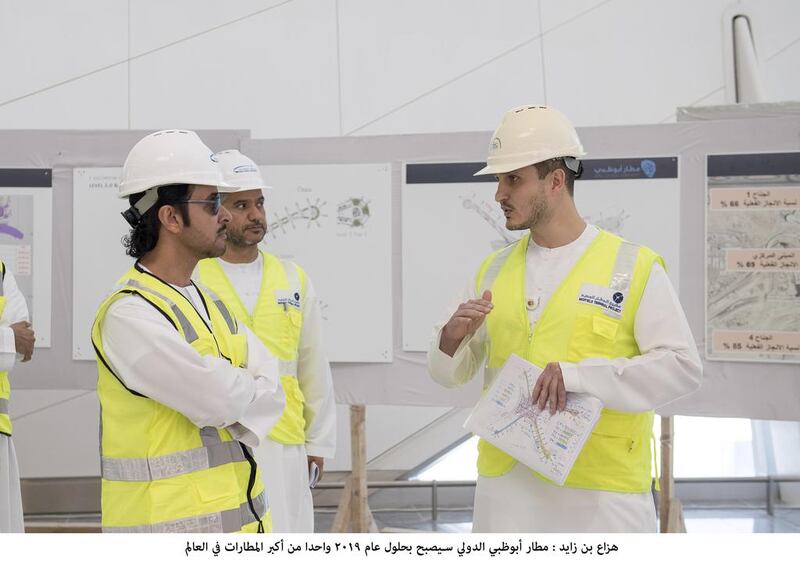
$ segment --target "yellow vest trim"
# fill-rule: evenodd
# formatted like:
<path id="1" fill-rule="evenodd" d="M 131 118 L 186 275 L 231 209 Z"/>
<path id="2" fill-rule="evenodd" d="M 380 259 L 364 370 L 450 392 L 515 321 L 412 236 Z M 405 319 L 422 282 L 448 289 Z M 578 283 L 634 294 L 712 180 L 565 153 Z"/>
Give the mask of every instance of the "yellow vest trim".
<path id="1" fill-rule="evenodd" d="M 488 285 L 492 289 L 494 309 L 487 318 L 488 344 L 486 386 L 512 353 L 543 368 L 550 362 L 578 362 L 587 358 L 632 358 L 640 353 L 633 334 L 635 315 L 653 264 L 664 261 L 648 248 L 628 243 L 602 230 L 547 303 L 535 327 L 531 328 L 524 302 L 525 290 L 525 263 L 529 236 L 489 256 L 482 265 L 475 282 L 478 294 Z M 654 412 L 628 413 L 604 408 L 600 419 L 575 463 L 564 486 L 622 492 L 648 492 L 651 484 L 650 440 Z M 517 461 L 482 439 L 479 443 L 478 471 L 482 476 L 500 476 L 511 470 Z M 606 287 L 622 295 L 621 307 L 594 305 L 578 301 L 583 285 Z"/>

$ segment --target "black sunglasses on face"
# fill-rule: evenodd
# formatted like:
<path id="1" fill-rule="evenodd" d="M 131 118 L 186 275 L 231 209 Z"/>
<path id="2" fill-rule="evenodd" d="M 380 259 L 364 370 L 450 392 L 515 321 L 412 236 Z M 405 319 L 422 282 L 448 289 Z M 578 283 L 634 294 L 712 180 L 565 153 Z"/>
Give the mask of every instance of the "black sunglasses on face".
<path id="1" fill-rule="evenodd" d="M 211 199 L 199 200 L 187 199 L 177 203 L 185 203 L 192 204 L 192 203 L 209 205 L 211 215 L 217 215 L 220 209 L 221 205 L 222 198 L 220 193 L 215 193 Z"/>

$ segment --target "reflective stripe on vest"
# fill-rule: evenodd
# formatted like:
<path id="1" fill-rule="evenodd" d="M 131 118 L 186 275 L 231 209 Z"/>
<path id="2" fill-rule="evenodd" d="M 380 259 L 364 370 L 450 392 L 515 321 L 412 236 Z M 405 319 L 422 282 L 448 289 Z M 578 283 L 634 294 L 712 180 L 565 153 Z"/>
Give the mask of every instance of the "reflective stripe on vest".
<path id="1" fill-rule="evenodd" d="M 205 427 L 200 430 L 203 447 L 188 450 L 170 454 L 137 459 L 108 458 L 102 457 L 102 475 L 104 479 L 118 481 L 147 481 L 168 478 L 215 467 L 234 462 L 246 460 L 238 441 L 221 441 L 217 428 Z"/>
<path id="2" fill-rule="evenodd" d="M 640 354 L 633 333 L 635 315 L 653 263 L 664 261 L 650 250 L 601 231 L 547 302 L 536 325 L 531 328 L 527 312 L 519 300 L 525 296 L 526 255 L 529 238 L 490 256 L 485 260 L 475 281 L 476 292 L 491 288 L 495 307 L 487 318 L 487 387 L 513 352 L 541 367 L 553 361 L 578 362 L 587 358 L 630 358 Z M 649 442 L 652 430 L 652 412 L 628 413 L 604 408 L 602 415 L 568 477 L 565 486 L 625 492 L 646 492 L 650 486 L 650 459 Z M 482 476 L 500 476 L 511 470 L 517 461 L 482 439 L 479 443 L 478 471 Z M 606 294 L 623 293 L 624 310 L 610 311 L 606 307 L 577 302 L 584 285 L 607 288 Z"/>
<path id="3" fill-rule="evenodd" d="M 0 414 L 8 414 L 9 412 L 9 401 L 8 399 L 0 398 Z"/>
<path id="4" fill-rule="evenodd" d="M 607 309 L 603 312 L 614 319 L 620 319 L 624 308 L 624 304 L 627 299 L 636 262 L 640 248 L 640 246 L 635 244 L 623 241 L 620 245 L 617 255 L 614 269 L 609 284 L 609 288 L 623 293 L 623 300 L 620 304 L 621 309 L 619 312 Z"/>
<path id="5" fill-rule="evenodd" d="M 204 288 L 204 292 L 206 292 L 222 315 L 226 323 L 231 334 L 237 333 L 237 326 L 234 318 L 222 300 L 212 291 L 210 289 Z"/>
<path id="6" fill-rule="evenodd" d="M 281 265 L 282 265 L 286 275 L 290 290 L 301 290 L 300 276 L 299 275 L 295 264 L 283 259 L 280 259 Z"/>
<path id="7" fill-rule="evenodd" d="M 119 527 L 103 527 L 103 533 L 162 533 L 166 532 L 175 533 L 228 533 L 237 532 L 246 525 L 256 522 L 250 510 L 249 504 L 245 502 L 235 509 L 189 517 L 155 524 Z M 252 499 L 255 510 L 260 518 L 264 518 L 269 510 L 265 491 Z"/>
<path id="8" fill-rule="evenodd" d="M 290 376 L 297 377 L 298 364 L 297 360 L 279 360 L 279 372 L 281 376 Z"/>
<path id="9" fill-rule="evenodd" d="M 197 340 L 199 336 L 196 330 L 190 323 L 183 311 L 171 299 L 133 279 L 129 279 L 122 282 L 123 288 L 130 287 L 141 290 L 159 298 L 168 304 L 179 323 L 183 331 L 184 339 L 190 344 Z"/>
<path id="10" fill-rule="evenodd" d="M 480 282 L 480 286 L 476 288 L 476 296 L 481 297 L 484 291 L 491 289 L 502 267 L 519 244 L 519 239 L 493 254 L 494 256 L 489 265 L 483 274 Z M 489 366 L 489 359 L 487 355 L 485 362 L 484 369 L 484 390 L 493 383 L 494 379 L 499 372 L 501 368 L 493 368 Z M 491 343 L 491 339 L 487 333 L 486 339 L 487 345 L 486 354 L 491 353 L 487 346 Z"/>
<path id="11" fill-rule="evenodd" d="M 489 266 L 484 273 L 481 282 L 479 289 L 475 290 L 479 297 L 484 291 L 491 288 L 500 272 L 502 267 L 508 258 L 518 245 L 519 240 L 502 249 L 495 254 Z"/>

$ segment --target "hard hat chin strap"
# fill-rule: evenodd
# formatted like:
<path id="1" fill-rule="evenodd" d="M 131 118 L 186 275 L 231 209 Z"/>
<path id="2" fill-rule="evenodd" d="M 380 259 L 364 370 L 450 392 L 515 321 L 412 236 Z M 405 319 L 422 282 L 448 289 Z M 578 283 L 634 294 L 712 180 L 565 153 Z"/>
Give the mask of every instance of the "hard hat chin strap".
<path id="1" fill-rule="evenodd" d="M 121 213 L 121 214 L 128 224 L 133 228 L 137 226 L 146 212 L 155 205 L 158 200 L 158 191 L 159 187 L 154 187 L 145 191 L 144 195 L 129 208 Z"/>

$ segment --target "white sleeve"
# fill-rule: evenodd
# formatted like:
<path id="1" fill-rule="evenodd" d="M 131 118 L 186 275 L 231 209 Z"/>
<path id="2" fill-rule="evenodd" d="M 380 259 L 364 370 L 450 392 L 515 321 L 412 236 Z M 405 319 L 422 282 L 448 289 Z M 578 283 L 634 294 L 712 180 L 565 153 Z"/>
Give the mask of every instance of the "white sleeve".
<path id="1" fill-rule="evenodd" d="M 318 299 L 310 279 L 306 275 L 306 282 L 303 311 L 303 322 L 300 335 L 298 365 L 298 382 L 305 400 L 303 412 L 306 424 L 306 451 L 308 455 L 329 458 L 334 457 L 336 446 L 336 411 L 333 385 L 330 366 L 323 348 L 322 335 L 322 318 Z"/>
<path id="2" fill-rule="evenodd" d="M 237 424 L 243 427 L 230 429 L 232 434 L 250 446 L 257 446 L 261 433 L 267 432 L 279 417 L 284 405 L 284 395 L 277 376 L 277 363 L 269 364 L 270 355 L 264 355 L 265 347 L 247 330 L 249 358 L 254 364 L 247 369 L 235 368 L 226 359 L 199 355 L 175 329 L 170 321 L 143 299 L 131 295 L 115 301 L 106 312 L 101 333 L 101 340 L 110 366 L 128 389 L 149 397 L 181 413 L 199 427 L 211 426 L 221 428 Z"/>
<path id="3" fill-rule="evenodd" d="M 485 323 L 472 335 L 464 338 L 454 354 L 450 357 L 439 349 L 441 331 L 448 320 L 443 321 L 435 326 L 427 355 L 428 369 L 430 375 L 434 381 L 445 387 L 454 387 L 462 385 L 470 381 L 475 375 L 484 361 L 486 349 L 486 327 Z M 452 303 L 449 311 L 446 316 L 447 319 L 457 310 L 458 305 L 474 297 L 474 288 L 468 284 L 464 289 L 460 297 Z"/>
<path id="4" fill-rule="evenodd" d="M 26 301 L 16 282 L 15 278 L 7 265 L 3 282 L 3 293 L 6 299 L 6 304 L 0 317 L 0 372 L 10 371 L 14 366 L 16 359 L 16 352 L 15 335 L 10 325 L 20 321 L 27 321 L 29 317 Z"/>
<path id="5" fill-rule="evenodd" d="M 661 264 L 654 264 L 642 297 L 634 323 L 634 333 L 641 355 L 631 358 L 604 359 L 592 358 L 573 364 L 561 363 L 566 391 L 584 392 L 598 397 L 606 407 L 627 412 L 641 412 L 655 409 L 699 388 L 702 376 L 701 361 L 686 318 L 676 294 Z"/>

